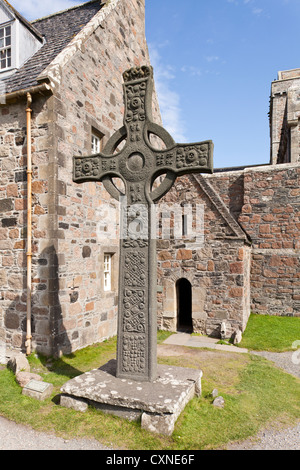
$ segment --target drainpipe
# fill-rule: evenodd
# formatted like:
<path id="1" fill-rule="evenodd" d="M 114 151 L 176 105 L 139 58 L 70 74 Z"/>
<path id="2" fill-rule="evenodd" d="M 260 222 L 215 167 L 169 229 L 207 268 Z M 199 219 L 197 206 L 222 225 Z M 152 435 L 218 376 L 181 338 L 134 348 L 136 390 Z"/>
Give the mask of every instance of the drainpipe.
<path id="1" fill-rule="evenodd" d="M 31 107 L 33 94 L 48 92 L 52 92 L 50 85 L 46 83 L 41 83 L 41 84 L 13 92 L 1 94 L 0 97 L 0 103 L 6 103 L 10 101 L 14 102 L 20 98 L 25 96 L 27 97 L 26 112 L 27 138 L 27 305 L 26 328 L 26 353 L 28 356 L 31 352 L 31 341 L 32 337 L 31 332 L 31 280 L 32 254 L 32 176 L 31 144 L 31 115 L 32 111 Z"/>
<path id="2" fill-rule="evenodd" d="M 32 96 L 28 91 L 27 96 L 26 116 L 27 126 L 27 308 L 26 331 L 26 353 L 28 356 L 31 352 L 31 341 L 32 337 L 31 332 L 31 277 L 32 255 L 32 239 L 31 235 L 32 229 L 32 170 L 31 147 L 31 115 L 32 111 L 31 107 L 32 101 Z"/>

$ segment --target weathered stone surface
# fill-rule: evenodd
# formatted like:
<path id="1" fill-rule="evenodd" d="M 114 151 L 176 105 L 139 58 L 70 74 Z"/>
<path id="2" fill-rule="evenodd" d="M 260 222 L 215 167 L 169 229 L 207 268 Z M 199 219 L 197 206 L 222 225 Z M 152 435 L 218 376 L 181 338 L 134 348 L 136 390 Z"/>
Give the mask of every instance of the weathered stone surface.
<path id="1" fill-rule="evenodd" d="M 169 436 L 173 433 L 176 420 L 176 416 L 174 414 L 164 415 L 158 415 L 146 413 L 143 413 L 141 419 L 141 427 L 146 430 L 150 432 L 162 434 Z"/>
<path id="2" fill-rule="evenodd" d="M 104 366 L 81 375 L 67 382 L 61 389 L 63 395 L 86 400 L 91 404 L 96 404 L 102 410 L 126 417 L 130 416 L 134 419 L 142 414 L 142 425 L 148 429 L 167 434 L 171 432 L 178 417 L 192 396 L 201 394 L 201 383 L 202 371 L 178 367 L 158 365 L 158 375 L 156 380 L 152 382 L 142 382 L 116 377 L 116 360 L 111 360 Z"/>
<path id="3" fill-rule="evenodd" d="M 14 209 L 13 200 L 14 199 L 8 198 L 6 199 L 4 199 L 0 200 L 0 212 L 3 213 L 11 211 Z"/>
<path id="4" fill-rule="evenodd" d="M 87 155 L 91 150 L 90 136 L 92 127 L 104 135 L 104 143 L 122 124 L 123 101 L 122 88 L 115 85 L 120 82 L 120 71 L 149 61 L 144 32 L 144 3 L 139 0 L 126 0 L 126 10 L 122 1 L 96 29 L 84 39 L 87 43 L 73 55 L 68 49 L 68 59 L 61 67 L 56 61 L 58 86 L 53 88 L 53 96 L 34 94 L 32 120 L 33 130 L 32 139 L 35 187 L 39 192 L 33 196 L 33 227 L 35 243 L 35 261 L 32 268 L 34 281 L 33 285 L 34 317 L 36 332 L 34 340 L 39 351 L 46 354 L 68 352 L 116 335 L 117 303 L 116 281 L 110 293 L 103 293 L 103 275 L 101 267 L 104 249 L 113 254 L 114 280 L 118 274 L 118 233 L 112 243 L 111 236 L 98 240 L 98 208 L 107 202 L 114 205 L 102 185 L 86 185 L 84 192 L 71 182 L 73 154 Z M 158 267 L 158 277 L 172 278 L 173 291 L 177 279 L 188 274 L 193 288 L 193 299 L 199 297 L 199 302 L 193 301 L 193 330 L 206 334 L 219 332 L 220 323 L 225 319 L 229 333 L 246 324 L 247 311 L 244 300 L 250 298 L 252 311 L 263 314 L 300 316 L 299 257 L 299 193 L 300 181 L 299 156 L 299 125 L 289 126 L 296 102 L 288 90 L 291 85 L 299 85 L 299 70 L 293 73 L 281 72 L 283 79 L 272 82 L 271 111 L 272 165 L 242 169 L 228 168 L 205 177 L 231 215 L 252 238 L 250 280 L 246 275 L 250 255 L 241 242 L 230 238 L 233 234 L 223 212 L 215 213 L 221 207 L 215 197 L 209 198 L 202 187 L 192 187 L 190 178 L 179 177 L 169 200 L 187 202 L 204 204 L 205 249 L 192 253 L 192 259 L 176 259 L 176 251 L 192 248 L 184 245 L 174 248 L 172 240 L 159 240 L 157 252 L 164 251 Z M 7 103 L 0 114 L 1 138 L 0 155 L 1 159 L 0 246 L 2 258 L 0 277 L 4 326 L 8 347 L 20 347 L 24 344 L 22 324 L 25 302 L 23 289 L 26 284 L 26 235 L 24 229 L 26 214 L 26 119 L 23 99 Z M 164 291 L 158 295 L 159 326 L 175 330 L 177 326 L 176 296 L 163 297 Z M 245 287 L 242 297 L 228 297 L 229 287 Z M 60 331 L 54 342 L 45 323 L 53 318 L 53 331 Z M 154 122 L 161 123 L 156 100 L 153 116 Z M 91 247 L 91 256 L 82 258 L 83 246 Z M 70 302 L 70 295 L 76 287 L 79 296 L 74 302 Z M 85 311 L 92 298 L 96 299 L 93 310 Z M 82 316 L 93 325 L 87 332 Z M 48 273 L 40 263 L 45 259 L 47 263 Z M 125 45 L 120 23 L 127 39 Z M 51 145 L 46 145 L 50 135 Z M 91 93 L 96 87 L 99 93 Z M 164 309 L 166 304 L 172 311 Z M 54 344 L 59 351 L 53 351 Z"/>
<path id="5" fill-rule="evenodd" d="M 43 381 L 42 377 L 39 375 L 34 373 L 21 371 L 16 374 L 16 380 L 18 383 L 22 388 L 28 384 L 31 380 L 42 381 Z"/>
<path id="6" fill-rule="evenodd" d="M 60 405 L 64 407 L 73 409 L 77 411 L 85 412 L 88 408 L 88 404 L 86 400 L 80 398 L 76 398 L 65 395 L 61 395 L 60 398 Z"/>
<path id="7" fill-rule="evenodd" d="M 144 0 L 127 0 L 125 9 L 123 1 L 111 1 L 103 8 L 99 16 L 92 19 L 88 28 L 81 28 L 79 45 L 75 36 L 71 48 L 64 49 L 54 67 L 55 71 L 50 67 L 59 87 L 54 86 L 52 94 L 35 94 L 33 98 L 32 129 L 32 141 L 34 174 L 33 215 L 34 251 L 32 296 L 34 309 L 43 309 L 43 313 L 34 314 L 36 333 L 33 339 L 38 351 L 46 355 L 54 355 L 75 350 L 116 335 L 117 309 L 118 244 L 119 238 L 117 233 L 107 232 L 106 239 L 99 237 L 100 206 L 108 200 L 108 194 L 102 185 L 87 185 L 84 191 L 72 182 L 72 155 L 77 154 L 91 154 L 91 135 L 92 129 L 98 132 L 105 142 L 122 125 L 123 101 L 120 71 L 145 62 L 150 63 L 145 36 L 144 15 Z M 26 138 L 26 117 L 23 98 L 7 104 L 0 114 L 1 144 L 1 192 L 0 215 L 7 219 L 14 218 L 19 234 L 18 239 L 11 239 L 9 235 L 10 221 L 0 227 L 7 229 L 0 234 L 0 248 L 2 259 L 3 282 L 0 287 L 5 299 L 4 312 L 22 298 L 26 284 L 26 236 L 22 232 L 26 219 L 26 183 L 27 177 Z M 103 249 L 113 254 L 113 284 L 110 292 L 103 292 Z M 20 338 L 18 347 L 22 346 L 22 323 L 23 315 L 19 315 L 19 321 L 6 325 L 8 346 L 16 345 L 13 339 L 16 333 Z M 80 296 L 78 301 L 70 303 L 71 287 L 65 287 L 74 282 Z M 19 273 L 23 281 L 13 288 L 5 282 Z M 152 113 L 156 122 L 161 122 L 157 99 Z M 53 331 L 59 331 L 58 338 L 53 339 L 45 325 L 46 320 Z M 85 323 L 82 319 L 83 311 L 86 321 L 92 323 L 91 334 L 86 334 Z M 91 298 L 96 299 L 93 310 L 85 311 Z M 118 204 L 109 200 L 110 206 L 118 217 Z M 47 258 L 47 272 L 38 262 Z M 40 290 L 39 279 L 46 281 L 42 284 L 44 291 Z M 79 285 L 76 280 L 81 274 L 82 279 Z M 50 18 L 47 32 L 52 27 Z M 12 334 L 10 326 L 17 331 Z"/>
<path id="8" fill-rule="evenodd" d="M 143 66 L 129 69 L 123 73 L 125 102 L 124 126 L 111 137 L 102 152 L 86 157 L 74 156 L 73 181 L 77 183 L 84 183 L 89 181 L 102 182 L 111 196 L 121 202 L 121 212 L 122 228 L 120 253 L 118 328 L 117 359 L 117 376 L 134 380 L 149 381 L 155 380 L 157 367 L 156 348 L 157 315 L 156 284 L 157 273 L 156 258 L 156 235 L 152 235 L 156 222 L 154 218 L 154 203 L 158 201 L 171 189 L 177 176 L 194 173 L 213 173 L 213 142 L 208 141 L 191 144 L 176 144 L 167 131 L 152 121 L 152 106 L 153 72 L 152 67 Z M 166 149 L 154 149 L 149 140 L 150 132 L 163 141 Z M 192 259 L 192 250 L 178 250 L 177 259 L 188 260 Z M 154 189 L 151 184 L 160 174 L 167 174 L 163 182 Z M 112 178 L 118 178 L 124 182 L 124 191 L 120 192 Z M 125 144 L 117 155 L 113 153 L 123 139 Z"/>
<path id="9" fill-rule="evenodd" d="M 239 344 L 241 342 L 242 338 L 242 333 L 238 328 L 234 334 L 233 340 L 233 344 Z"/>
<path id="10" fill-rule="evenodd" d="M 130 421 L 140 421 L 142 415 L 142 411 L 140 410 L 118 406 L 111 405 L 100 403 L 90 400 L 89 399 L 89 404 L 102 412 L 107 414 L 111 414 L 127 420 Z"/>
<path id="11" fill-rule="evenodd" d="M 213 402 L 213 406 L 217 407 L 218 408 L 224 408 L 225 404 L 225 401 L 223 397 L 221 396 L 219 396 L 215 398 Z"/>
<path id="12" fill-rule="evenodd" d="M 33 379 L 25 385 L 22 391 L 22 394 L 38 400 L 42 401 L 50 397 L 52 393 L 53 389 L 53 385 L 42 381 L 38 381 Z"/>
<path id="13" fill-rule="evenodd" d="M 175 332 L 178 324 L 178 306 L 180 292 L 177 288 L 177 283 L 183 278 L 188 280 L 191 285 L 191 311 L 193 331 L 203 334 L 220 338 L 222 322 L 226 325 L 226 337 L 230 337 L 237 327 L 245 328 L 250 312 L 250 264 L 251 248 L 245 234 L 224 204 L 214 183 L 218 176 L 204 175 L 193 175 L 192 177 L 182 176 L 177 180 L 173 188 L 163 199 L 163 204 L 171 209 L 174 204 L 183 204 L 190 199 L 203 208 L 202 229 L 204 238 L 199 241 L 191 239 L 182 238 L 179 250 L 177 240 L 170 238 L 168 251 L 171 255 L 168 260 L 168 266 L 160 257 L 160 250 L 158 250 L 158 284 L 163 286 L 163 292 L 158 298 L 158 323 L 160 328 L 170 328 Z M 197 215 L 195 209 L 191 214 L 191 225 L 196 223 Z M 190 259 L 183 259 L 185 252 Z M 191 226 L 196 234 L 195 227 Z M 189 300 L 188 295 L 185 304 Z"/>
<path id="14" fill-rule="evenodd" d="M 6 328 L 13 330 L 18 328 L 20 323 L 19 317 L 17 313 L 14 311 L 8 311 L 5 316 L 5 324 Z"/>
<path id="15" fill-rule="evenodd" d="M 225 339 L 227 334 L 227 332 L 226 323 L 224 322 L 221 323 L 220 331 L 220 335 L 222 339 Z"/>
<path id="16" fill-rule="evenodd" d="M 11 369 L 14 373 L 15 374 L 17 374 L 22 371 L 26 372 L 30 372 L 30 366 L 28 361 L 25 355 L 20 353 L 21 354 L 15 354 L 11 357 L 9 359 L 7 363 L 7 367 Z"/>

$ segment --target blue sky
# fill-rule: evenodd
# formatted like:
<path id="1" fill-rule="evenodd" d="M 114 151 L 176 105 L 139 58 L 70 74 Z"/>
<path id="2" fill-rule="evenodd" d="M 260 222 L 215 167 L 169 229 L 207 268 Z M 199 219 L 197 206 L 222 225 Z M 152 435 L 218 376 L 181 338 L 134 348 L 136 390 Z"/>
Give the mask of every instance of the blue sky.
<path id="1" fill-rule="evenodd" d="M 269 127 L 268 113 L 271 82 L 276 79 L 278 70 L 300 68 L 299 40 L 300 0 L 146 0 L 146 32 L 164 126 L 177 142 L 195 142 L 211 139 L 215 144 L 214 168 L 268 163 L 270 152 Z M 83 2 L 74 0 L 11 0 L 12 5 L 29 20 L 34 19 Z"/>

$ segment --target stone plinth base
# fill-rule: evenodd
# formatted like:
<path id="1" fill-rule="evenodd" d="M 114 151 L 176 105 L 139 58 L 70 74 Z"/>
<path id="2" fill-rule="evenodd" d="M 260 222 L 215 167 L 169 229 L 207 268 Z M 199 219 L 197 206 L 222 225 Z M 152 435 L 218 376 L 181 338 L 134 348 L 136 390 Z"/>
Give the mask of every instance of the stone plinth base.
<path id="1" fill-rule="evenodd" d="M 45 382 L 32 379 L 25 385 L 22 391 L 22 394 L 39 400 L 41 401 L 46 399 L 50 397 L 52 393 L 53 387 L 53 385 Z"/>
<path id="2" fill-rule="evenodd" d="M 125 379 L 120 379 L 115 377 L 116 365 L 116 360 L 111 360 L 101 368 L 93 370 L 68 381 L 61 389 L 61 405 L 84 411 L 89 404 L 96 407 L 105 412 L 111 413 L 130 420 L 141 419 L 142 428 L 155 432 L 171 436 L 176 421 L 190 399 L 201 394 L 201 383 L 202 371 L 178 367 L 159 365 L 157 379 L 153 382 L 141 382 Z"/>

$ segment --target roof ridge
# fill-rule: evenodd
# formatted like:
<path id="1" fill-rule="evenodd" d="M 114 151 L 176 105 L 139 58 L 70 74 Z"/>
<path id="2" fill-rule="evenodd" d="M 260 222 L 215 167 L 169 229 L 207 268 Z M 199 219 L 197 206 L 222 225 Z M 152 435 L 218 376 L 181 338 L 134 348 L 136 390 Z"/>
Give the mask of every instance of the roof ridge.
<path id="1" fill-rule="evenodd" d="M 2 79 L 5 83 L 7 92 L 11 92 L 41 83 L 43 81 L 50 81 L 54 88 L 59 81 L 61 68 L 82 45 L 83 41 L 100 25 L 121 0 L 91 0 L 89 1 L 49 16 L 49 20 L 36 20 L 31 27 L 35 27 L 39 30 L 40 34 L 45 36 L 46 40 L 42 48 L 35 53 L 27 62 L 12 74 Z M 53 42 L 53 31 L 57 26 L 59 29 Z M 69 21 L 63 21 L 66 17 Z"/>
<path id="2" fill-rule="evenodd" d="M 54 89 L 61 78 L 61 70 L 65 63 L 67 63 L 75 52 L 80 49 L 88 36 L 93 33 L 98 26 L 100 26 L 107 17 L 116 7 L 121 0 L 109 0 L 101 4 L 101 1 L 96 1 L 88 2 L 82 5 L 87 5 L 91 4 L 97 5 L 97 12 L 93 14 L 89 21 L 85 23 L 81 30 L 73 36 L 72 40 L 62 49 L 42 71 L 36 78 L 38 83 L 45 80 L 49 80 Z"/>
<path id="3" fill-rule="evenodd" d="M 90 1 L 82 3 L 66 9 L 45 16 L 34 20 L 29 23 L 32 25 L 37 22 L 42 21 L 49 18 L 63 14 L 67 12 L 81 7 L 89 4 L 96 3 L 100 3 L 98 4 L 103 5 L 107 2 L 106 1 L 96 0 L 90 0 Z"/>

